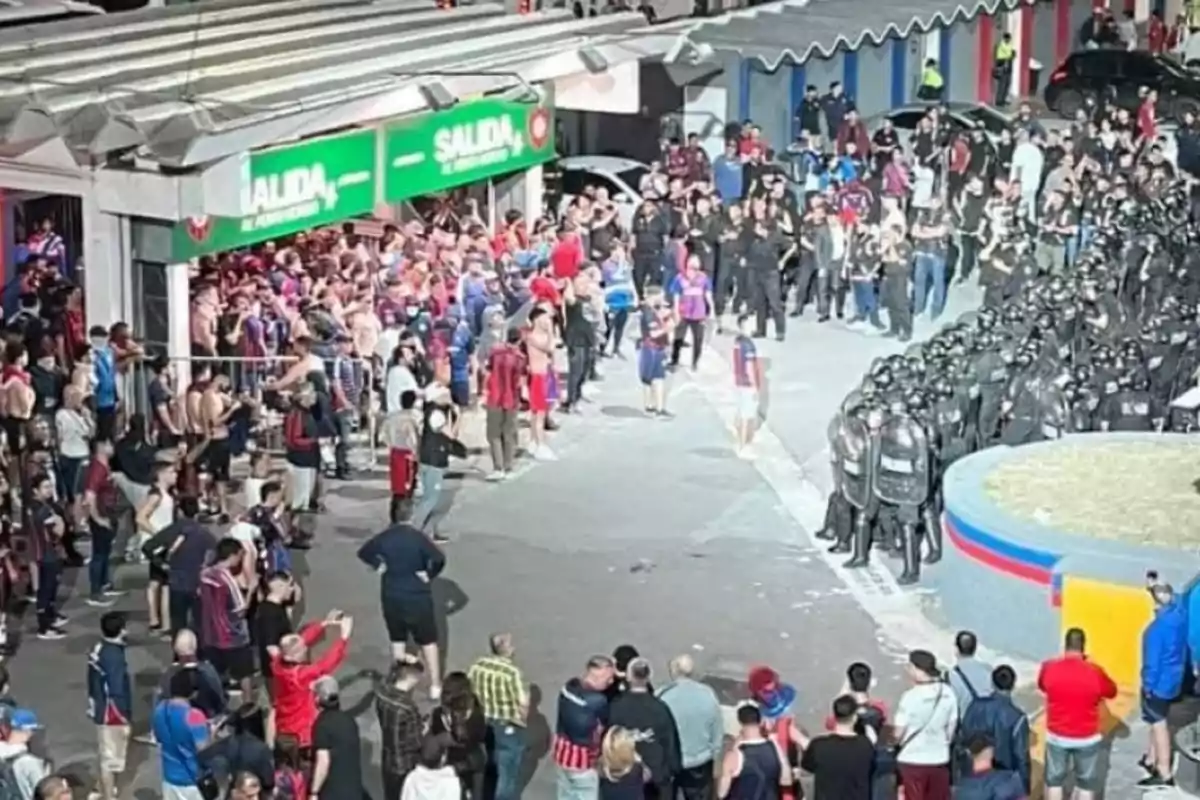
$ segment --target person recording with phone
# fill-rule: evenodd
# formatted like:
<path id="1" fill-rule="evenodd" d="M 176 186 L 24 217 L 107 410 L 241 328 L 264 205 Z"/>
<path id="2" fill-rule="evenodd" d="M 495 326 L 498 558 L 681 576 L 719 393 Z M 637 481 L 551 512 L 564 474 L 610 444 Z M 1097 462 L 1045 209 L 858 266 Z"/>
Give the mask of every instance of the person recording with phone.
<path id="1" fill-rule="evenodd" d="M 271 650 L 270 670 L 272 678 L 272 695 L 274 702 L 274 724 L 276 738 L 293 738 L 302 749 L 312 747 L 313 727 L 319 711 L 312 688 L 316 681 L 335 672 L 344 662 L 354 626 L 353 618 L 338 610 L 332 610 L 323 621 L 310 623 L 302 627 L 298 633 L 284 636 L 276 649 Z M 322 638 L 326 630 L 336 628 L 340 635 L 319 657 L 313 658 L 311 650 Z"/>
<path id="2" fill-rule="evenodd" d="M 1172 702 L 1181 694 L 1188 667 L 1188 625 L 1185 607 L 1170 584 L 1161 581 L 1157 572 L 1150 570 L 1147 574 L 1147 589 L 1154 603 L 1154 617 L 1143 632 L 1141 660 L 1141 717 L 1150 727 L 1147 751 L 1138 764 L 1149 774 L 1137 785 L 1143 787 L 1174 786 L 1173 753 L 1168 718 Z"/>

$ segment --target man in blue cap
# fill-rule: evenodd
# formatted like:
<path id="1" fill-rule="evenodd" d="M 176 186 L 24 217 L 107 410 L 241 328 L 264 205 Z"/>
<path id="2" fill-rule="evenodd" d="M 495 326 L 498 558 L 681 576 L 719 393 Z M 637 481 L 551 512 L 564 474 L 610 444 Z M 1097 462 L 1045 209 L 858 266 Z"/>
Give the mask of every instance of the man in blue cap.
<path id="1" fill-rule="evenodd" d="M 35 733 L 42 727 L 35 713 L 27 709 L 16 709 L 11 713 L 9 730 L 7 738 L 0 742 L 0 791 L 8 788 L 7 784 L 13 785 L 22 797 L 32 797 L 39 782 L 49 775 L 51 771 L 47 761 L 29 751 L 29 743 Z"/>

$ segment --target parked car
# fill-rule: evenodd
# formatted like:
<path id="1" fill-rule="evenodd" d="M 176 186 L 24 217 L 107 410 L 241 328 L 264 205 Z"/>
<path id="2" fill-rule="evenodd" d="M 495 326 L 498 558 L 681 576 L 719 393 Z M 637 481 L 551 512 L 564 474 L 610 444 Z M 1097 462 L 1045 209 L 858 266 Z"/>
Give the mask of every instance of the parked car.
<path id="1" fill-rule="evenodd" d="M 982 127 L 994 148 L 1002 130 L 1012 129 L 1013 117 L 1001 110 L 986 104 L 962 102 L 951 102 L 946 104 L 946 114 L 954 133 Z M 908 150 L 909 140 L 916 130 L 920 120 L 935 103 L 915 102 L 900 106 L 873 116 L 865 121 L 868 129 L 872 134 L 880 128 L 884 119 L 890 119 L 898 135 L 901 146 Z"/>
<path id="2" fill-rule="evenodd" d="M 571 156 L 559 160 L 558 167 L 561 172 L 562 194 L 558 211 L 561 215 L 569 204 L 588 186 L 606 189 L 613 202 L 617 204 L 619 221 L 626 230 L 630 228 L 634 213 L 642 201 L 640 188 L 643 177 L 649 173 L 650 168 L 642 162 L 616 156 Z"/>
<path id="3" fill-rule="evenodd" d="M 1002 110 L 986 104 L 963 102 L 950 102 L 946 105 L 946 113 L 953 128 L 957 131 L 982 127 L 992 140 L 997 139 L 1003 130 L 1012 128 L 1013 117 Z M 916 102 L 899 106 L 870 118 L 867 122 L 868 129 L 873 132 L 878 129 L 884 117 L 890 119 L 896 129 L 902 136 L 911 135 L 916 129 L 920 119 L 925 116 L 930 107 L 937 105 L 933 103 Z"/>
<path id="4" fill-rule="evenodd" d="M 1098 101 L 1106 97 L 1120 107 L 1135 111 L 1140 101 L 1139 92 L 1142 87 L 1156 90 L 1159 96 L 1158 109 L 1160 117 L 1178 119 L 1186 112 L 1200 112 L 1200 74 L 1182 66 L 1170 58 L 1145 51 L 1128 51 L 1112 49 L 1098 49 L 1073 53 L 1050 75 L 1043 95 L 1048 108 L 1063 116 L 1072 117 L 1089 96 Z"/>

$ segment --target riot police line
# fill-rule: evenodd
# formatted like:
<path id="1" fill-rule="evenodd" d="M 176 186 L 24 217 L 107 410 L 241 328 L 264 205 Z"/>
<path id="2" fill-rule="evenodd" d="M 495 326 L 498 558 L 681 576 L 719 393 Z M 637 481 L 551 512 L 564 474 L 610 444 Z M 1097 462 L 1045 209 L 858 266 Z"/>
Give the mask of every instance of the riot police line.
<path id="1" fill-rule="evenodd" d="M 875 361 L 828 428 L 834 485 L 820 538 L 832 541 L 831 552 L 848 553 L 847 567 L 866 567 L 874 549 L 902 558 L 901 585 L 918 582 L 922 563 L 936 564 L 942 556 L 941 479 L 954 460 L 995 444 L 1014 446 L 1095 431 L 1193 431 L 1196 425 L 1200 289 L 1200 228 L 1189 214 L 1189 189 L 1179 182 L 1152 193 L 1108 198 L 1073 262 L 1064 268 L 1040 270 L 1031 245 L 1037 228 L 1024 219 L 998 229 L 980 256 L 985 303 L 904 352 Z"/>

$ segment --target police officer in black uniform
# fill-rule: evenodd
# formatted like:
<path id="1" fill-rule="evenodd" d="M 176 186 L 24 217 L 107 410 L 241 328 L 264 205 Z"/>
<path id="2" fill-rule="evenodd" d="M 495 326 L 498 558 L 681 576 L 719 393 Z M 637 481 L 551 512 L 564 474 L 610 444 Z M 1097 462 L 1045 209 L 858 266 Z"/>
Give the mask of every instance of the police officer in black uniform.
<path id="1" fill-rule="evenodd" d="M 780 268 L 781 253 L 787 251 L 788 239 L 768 213 L 766 199 L 756 197 L 751 206 L 751 218 L 745 222 L 742 248 L 746 265 L 747 277 L 751 287 L 751 301 L 756 317 L 755 337 L 766 337 L 768 316 L 774 320 L 776 340 L 783 341 L 786 333 L 786 322 L 783 303 Z"/>

